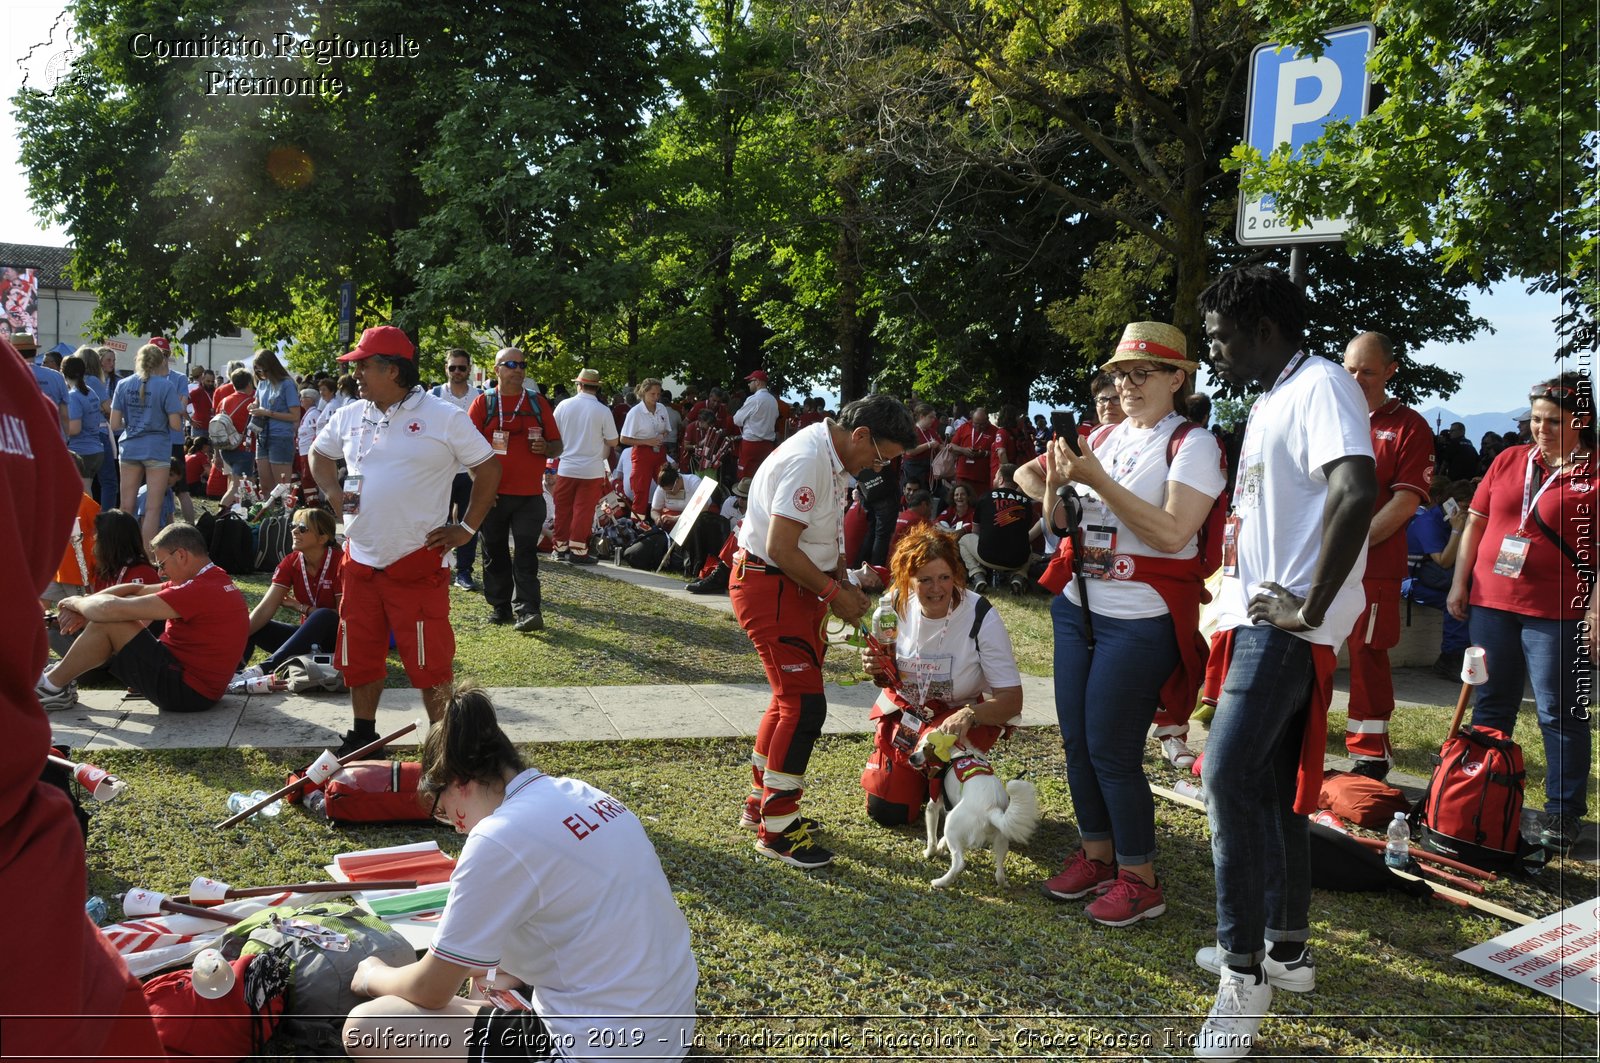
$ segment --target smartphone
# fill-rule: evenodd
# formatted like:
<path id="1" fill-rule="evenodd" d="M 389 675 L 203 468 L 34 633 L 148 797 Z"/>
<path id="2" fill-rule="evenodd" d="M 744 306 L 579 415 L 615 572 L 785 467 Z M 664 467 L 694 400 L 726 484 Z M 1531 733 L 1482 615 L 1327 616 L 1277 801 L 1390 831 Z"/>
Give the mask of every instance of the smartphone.
<path id="1" fill-rule="evenodd" d="M 1071 411 L 1060 410 L 1051 412 L 1051 420 L 1053 433 L 1056 438 L 1066 440 L 1070 449 L 1076 454 L 1081 455 L 1080 439 L 1077 429 L 1076 421 Z"/>
<path id="2" fill-rule="evenodd" d="M 1453 519 L 1459 511 L 1459 505 L 1455 499 L 1447 497 L 1443 503 L 1443 512 L 1447 519 Z"/>

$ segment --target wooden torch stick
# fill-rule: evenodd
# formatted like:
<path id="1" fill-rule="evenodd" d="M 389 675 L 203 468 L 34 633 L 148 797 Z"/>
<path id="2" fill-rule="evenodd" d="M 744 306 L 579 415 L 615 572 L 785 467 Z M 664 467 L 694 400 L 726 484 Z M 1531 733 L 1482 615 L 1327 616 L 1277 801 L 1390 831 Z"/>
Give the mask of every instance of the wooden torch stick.
<path id="1" fill-rule="evenodd" d="M 214 829 L 221 830 L 247 819 L 258 811 L 276 801 L 299 790 L 309 782 L 304 776 L 298 780 L 282 787 L 262 800 L 217 824 Z M 340 765 L 346 765 L 377 749 L 382 748 L 416 729 L 418 723 L 414 721 L 394 733 L 376 739 L 372 742 L 338 759 Z"/>
<path id="2" fill-rule="evenodd" d="M 396 890 L 415 889 L 418 884 L 413 880 L 397 880 L 399 881 L 349 882 L 313 882 L 271 886 L 230 888 L 226 891 L 223 900 L 228 900 L 272 896 L 281 893 L 348 893 L 372 890 Z M 182 894 L 173 899 L 185 903 L 193 903 L 190 895 Z M 223 903 L 216 901 L 207 903 Z"/>
<path id="3" fill-rule="evenodd" d="M 171 898 L 166 898 L 161 901 L 160 907 L 166 911 L 179 914 L 184 914 L 221 922 L 230 925 L 237 924 L 242 921 L 241 917 L 216 910 L 180 902 Z"/>
<path id="4" fill-rule="evenodd" d="M 1424 850 L 1413 848 L 1410 854 L 1421 863 L 1429 863 L 1452 869 L 1461 871 L 1472 877 L 1486 881 L 1498 881 L 1498 875 L 1450 858 Z M 1371 849 L 1380 850 L 1384 849 L 1386 844 L 1383 840 L 1352 835 L 1357 842 Z"/>

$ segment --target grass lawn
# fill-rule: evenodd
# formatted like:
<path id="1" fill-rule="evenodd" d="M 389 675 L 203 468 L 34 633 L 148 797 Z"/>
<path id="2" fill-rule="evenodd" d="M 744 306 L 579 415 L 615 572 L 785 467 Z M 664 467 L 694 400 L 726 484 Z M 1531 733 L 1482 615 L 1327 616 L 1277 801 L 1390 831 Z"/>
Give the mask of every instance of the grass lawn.
<path id="1" fill-rule="evenodd" d="M 490 610 L 482 594 L 452 588 L 451 617 L 457 641 L 457 671 L 489 686 L 633 685 L 672 682 L 760 682 L 761 667 L 752 645 L 729 612 L 684 602 L 563 563 L 541 564 L 540 580 L 546 631 L 526 635 L 490 622 Z M 998 594 L 991 599 L 1005 619 L 1025 674 L 1050 675 L 1052 644 L 1048 599 L 1039 594 L 1020 599 Z M 834 651 L 824 664 L 828 679 L 838 682 L 861 672 L 855 654 Z M 252 607 L 268 589 L 268 574 L 234 578 Z M 391 656 L 387 686 L 409 686 L 397 660 Z M 278 618 L 293 623 L 295 614 L 283 610 Z"/>
<path id="2" fill-rule="evenodd" d="M 1216 985 L 1191 959 L 1214 930 L 1212 871 L 1204 817 L 1158 800 L 1159 869 L 1167 894 L 1167 915 L 1120 931 L 1092 924 L 1075 904 L 1054 904 L 1037 891 L 1076 842 L 1056 734 L 1025 729 L 1002 747 L 1001 773 L 1027 771 L 1039 786 L 1046 819 L 1031 845 L 1011 854 L 1008 889 L 995 887 L 988 853 L 977 853 L 952 889 L 934 892 L 927 883 L 947 865 L 923 860 L 921 827 L 885 831 L 864 818 L 857 780 L 868 746 L 861 736 L 824 737 L 808 774 L 807 812 L 820 819 L 840 861 L 815 873 L 801 873 L 753 853 L 750 836 L 733 825 L 748 779 L 744 741 L 708 740 L 529 746 L 529 758 L 547 771 L 581 777 L 620 798 L 643 819 L 691 926 L 701 973 L 699 998 L 705 1054 L 729 1056 L 1002 1056 L 1050 1058 L 1185 1056 Z M 1412 1059 L 1595 1057 L 1594 1018 L 1461 964 L 1451 954 L 1508 929 L 1492 917 L 1395 895 L 1317 893 L 1311 906 L 1319 988 L 1313 995 L 1279 993 L 1256 1056 Z M 270 786 L 306 754 L 225 748 L 200 751 L 96 752 L 96 759 L 132 784 L 122 801 L 96 809 L 89 842 L 90 889 L 105 896 L 138 885 L 178 892 L 200 871 L 242 885 L 321 878 L 320 867 L 339 851 L 434 838 L 456 853 L 462 839 L 435 827 L 336 829 L 289 808 L 281 816 L 214 833 L 228 791 Z M 1532 885 L 1491 884 L 1492 899 L 1534 903 L 1540 915 L 1595 894 L 1594 869 L 1565 860 Z M 1176 775 L 1162 764 L 1151 772 L 1169 783 Z"/>

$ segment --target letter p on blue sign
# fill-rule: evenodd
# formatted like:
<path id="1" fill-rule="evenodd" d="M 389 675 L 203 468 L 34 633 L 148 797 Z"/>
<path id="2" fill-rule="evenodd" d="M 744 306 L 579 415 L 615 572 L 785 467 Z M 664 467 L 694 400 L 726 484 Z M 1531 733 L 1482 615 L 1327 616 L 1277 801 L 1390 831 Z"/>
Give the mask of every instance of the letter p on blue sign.
<path id="1" fill-rule="evenodd" d="M 1334 29 L 1326 34 L 1328 45 L 1319 58 L 1271 43 L 1256 46 L 1250 57 L 1244 141 L 1266 157 L 1286 142 L 1296 154 L 1320 137 L 1327 123 L 1342 120 L 1354 123 L 1366 115 L 1370 84 L 1366 63 L 1376 37 L 1374 25 L 1366 23 Z M 1313 218 L 1308 225 L 1294 230 L 1276 213 L 1270 198 L 1245 199 L 1241 194 L 1237 231 L 1238 242 L 1248 245 L 1327 241 L 1340 239 L 1348 226 L 1344 218 Z"/>

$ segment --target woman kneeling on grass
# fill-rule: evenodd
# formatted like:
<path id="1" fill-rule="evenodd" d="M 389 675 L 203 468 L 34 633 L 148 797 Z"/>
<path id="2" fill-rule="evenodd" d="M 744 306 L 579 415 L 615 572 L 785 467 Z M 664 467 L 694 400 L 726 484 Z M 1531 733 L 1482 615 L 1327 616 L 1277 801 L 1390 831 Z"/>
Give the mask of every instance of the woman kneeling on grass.
<path id="1" fill-rule="evenodd" d="M 351 990 L 377 998 L 354 1009 L 344 1028 L 346 1051 L 355 1058 L 542 1059 L 682 1058 L 694 1036 L 697 971 L 685 922 L 641 822 L 616 799 L 578 780 L 550 776 L 528 767 L 498 724 L 487 694 L 475 688 L 458 689 L 423 745 L 421 798 L 432 803 L 434 817 L 468 835 L 451 880 L 451 892 L 430 948 L 420 961 L 395 969 L 374 957 L 361 962 Z M 494 989 L 516 988 L 531 1004 L 531 1010 L 505 1010 L 483 998 L 481 979 L 474 978 L 472 997 L 454 995 L 467 977 L 495 970 Z"/>
<path id="2" fill-rule="evenodd" d="M 874 748 L 862 777 L 868 816 L 885 827 L 917 821 L 929 795 L 930 783 L 907 759 L 922 732 L 944 730 L 973 751 L 986 752 L 1021 718 L 1022 694 L 1020 675 L 1007 630 L 998 612 L 981 596 L 967 589 L 955 537 L 925 526 L 906 535 L 897 545 L 890 561 L 891 582 L 886 596 L 898 618 L 894 655 L 900 687 L 883 689 L 869 716 L 876 724 Z M 863 650 L 863 665 L 881 685 L 888 681 L 888 671 L 870 650 Z"/>

